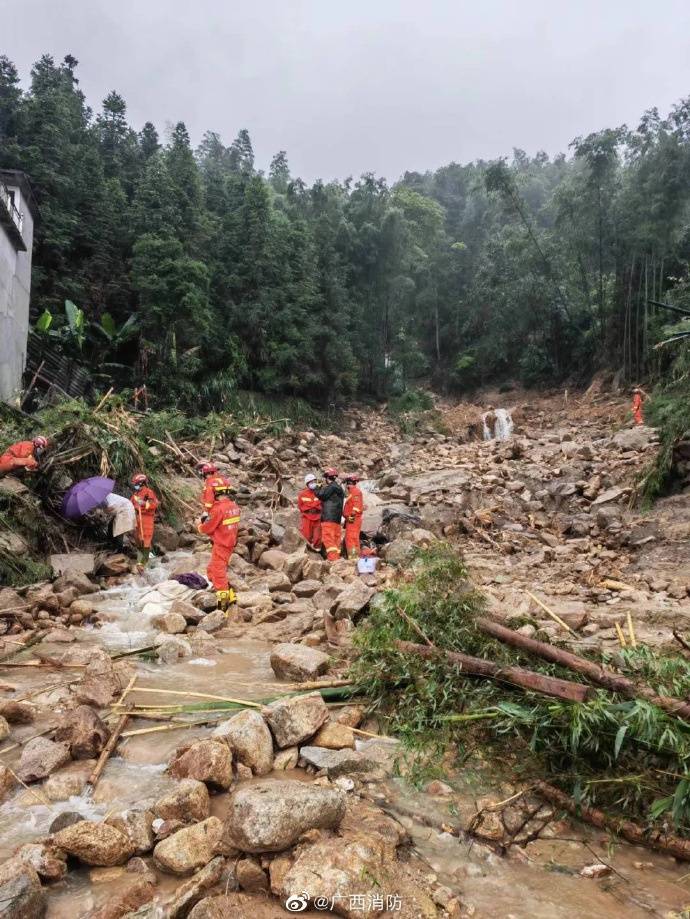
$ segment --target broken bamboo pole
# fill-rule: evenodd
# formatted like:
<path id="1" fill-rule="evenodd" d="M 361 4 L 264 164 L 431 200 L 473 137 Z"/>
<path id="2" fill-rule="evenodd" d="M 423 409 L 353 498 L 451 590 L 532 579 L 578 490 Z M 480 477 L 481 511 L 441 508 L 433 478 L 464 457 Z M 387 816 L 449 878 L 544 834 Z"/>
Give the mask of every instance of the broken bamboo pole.
<path id="1" fill-rule="evenodd" d="M 96 786 L 108 760 L 116 745 L 130 717 L 130 712 L 128 711 L 121 716 L 114 729 L 107 743 L 100 754 L 99 759 L 93 771 L 87 781 L 87 785 L 93 790 Z"/>
<path id="2" fill-rule="evenodd" d="M 577 818 L 600 829 L 604 829 L 615 833 L 634 845 L 639 845 L 667 854 L 684 861 L 690 861 L 690 840 L 655 829 L 644 828 L 626 819 L 611 816 L 597 808 L 578 803 L 569 795 L 547 782 L 539 781 L 535 789 L 547 800 Z"/>
<path id="3" fill-rule="evenodd" d="M 533 691 L 568 701 L 584 702 L 593 691 L 586 685 L 556 678 L 514 666 L 502 666 L 492 661 L 478 658 L 458 652 L 448 651 L 396 639 L 395 644 L 399 650 L 429 659 L 436 657 L 444 657 L 451 663 L 457 665 L 465 674 L 506 682 L 526 690 Z"/>
<path id="4" fill-rule="evenodd" d="M 530 653 L 579 673 L 601 687 L 629 698 L 643 698 L 661 708 L 666 712 L 684 720 L 690 720 L 690 704 L 681 700 L 658 695 L 649 687 L 636 685 L 630 678 L 615 673 L 594 662 L 568 651 L 523 635 L 511 629 L 486 619 L 480 618 L 475 622 L 480 630 L 504 643 Z"/>

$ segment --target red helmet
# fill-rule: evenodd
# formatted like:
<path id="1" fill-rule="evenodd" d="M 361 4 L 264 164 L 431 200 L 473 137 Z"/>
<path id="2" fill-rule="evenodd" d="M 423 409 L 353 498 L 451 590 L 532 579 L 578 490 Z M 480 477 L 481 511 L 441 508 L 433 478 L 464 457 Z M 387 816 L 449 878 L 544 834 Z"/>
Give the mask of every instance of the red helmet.
<path id="1" fill-rule="evenodd" d="M 212 474 L 216 474 L 218 472 L 217 468 L 215 464 L 205 462 L 200 464 L 199 463 L 199 467 L 201 475 L 205 477 Z"/>
<path id="2" fill-rule="evenodd" d="M 338 470 L 333 467 L 328 467 L 323 470 L 324 477 L 329 478 L 336 478 L 338 475 Z"/>
<path id="3" fill-rule="evenodd" d="M 147 483 L 149 478 L 144 474 L 140 473 L 134 475 L 131 480 L 131 485 L 143 485 Z"/>
<path id="4" fill-rule="evenodd" d="M 32 442 L 34 447 L 44 449 L 48 446 L 48 439 L 44 436 L 41 435 L 34 437 Z"/>
<path id="5" fill-rule="evenodd" d="M 356 483 L 360 481 L 360 476 L 355 473 L 350 473 L 352 474 L 346 474 L 343 478 L 344 483 Z"/>

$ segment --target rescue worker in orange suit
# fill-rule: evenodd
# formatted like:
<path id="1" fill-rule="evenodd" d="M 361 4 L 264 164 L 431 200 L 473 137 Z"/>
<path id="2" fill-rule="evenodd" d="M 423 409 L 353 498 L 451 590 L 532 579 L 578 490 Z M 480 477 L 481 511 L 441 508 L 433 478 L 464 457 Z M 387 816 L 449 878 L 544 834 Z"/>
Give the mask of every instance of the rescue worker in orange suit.
<path id="1" fill-rule="evenodd" d="M 133 476 L 131 482 L 133 489 L 131 500 L 137 514 L 136 538 L 138 550 L 138 562 L 144 566 L 148 561 L 150 555 L 154 530 L 154 520 L 156 511 L 159 505 L 157 494 L 148 486 L 148 479 L 146 475 L 140 473 Z"/>
<path id="2" fill-rule="evenodd" d="M 633 398 L 631 407 L 634 423 L 637 425 L 641 425 L 644 423 L 643 418 L 643 405 L 647 398 L 647 394 L 639 387 L 635 387 L 633 390 Z"/>
<path id="3" fill-rule="evenodd" d="M 321 517 L 321 529 L 322 543 L 329 561 L 336 561 L 341 556 L 342 529 L 341 524 L 345 495 L 341 486 L 337 481 L 338 474 L 336 469 L 329 467 L 324 470 L 324 483 L 314 491 L 314 495 L 320 500 L 322 506 Z"/>
<path id="4" fill-rule="evenodd" d="M 39 435 L 29 441 L 22 441 L 11 445 L 0 457 L 0 476 L 10 474 L 22 469 L 29 471 L 35 471 L 38 467 L 38 461 L 48 446 L 48 439 Z"/>
<path id="5" fill-rule="evenodd" d="M 345 547 L 348 558 L 353 559 L 359 558 L 360 552 L 360 538 L 364 505 L 362 492 L 358 485 L 359 478 L 355 473 L 346 476 L 343 480 L 348 492 L 344 503 L 343 512 L 345 520 Z"/>
<path id="6" fill-rule="evenodd" d="M 230 487 L 231 483 L 226 477 L 219 473 L 217 467 L 212 463 L 202 463 L 197 467 L 204 481 L 204 485 L 202 495 L 202 501 L 204 512 L 209 512 L 215 501 L 214 493 L 214 489 L 219 486 L 225 486 Z"/>
<path id="7" fill-rule="evenodd" d="M 315 494 L 318 485 L 316 475 L 309 473 L 304 478 L 305 487 L 298 495 L 297 502 L 301 517 L 300 531 L 310 545 L 316 549 L 320 549 L 322 540 L 321 529 L 321 519 L 322 507 L 321 502 Z"/>
<path id="8" fill-rule="evenodd" d="M 214 487 L 214 501 L 209 511 L 202 514 L 198 530 L 212 538 L 212 551 L 207 571 L 207 575 L 216 593 L 218 601 L 218 608 L 227 612 L 229 606 L 236 602 L 235 591 L 229 586 L 228 565 L 237 542 L 240 517 L 240 508 L 230 496 L 230 485 L 220 484 Z"/>

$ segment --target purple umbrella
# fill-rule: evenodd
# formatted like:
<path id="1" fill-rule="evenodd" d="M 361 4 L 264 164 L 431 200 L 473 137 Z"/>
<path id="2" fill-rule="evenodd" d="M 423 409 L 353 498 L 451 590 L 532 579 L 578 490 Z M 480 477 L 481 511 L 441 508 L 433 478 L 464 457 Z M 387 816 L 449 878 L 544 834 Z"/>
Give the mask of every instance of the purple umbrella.
<path id="1" fill-rule="evenodd" d="M 62 515 L 69 519 L 76 519 L 88 513 L 101 504 L 104 500 L 114 489 L 115 481 L 109 478 L 101 477 L 91 477 L 77 483 L 67 490 L 64 496 L 61 509 Z"/>

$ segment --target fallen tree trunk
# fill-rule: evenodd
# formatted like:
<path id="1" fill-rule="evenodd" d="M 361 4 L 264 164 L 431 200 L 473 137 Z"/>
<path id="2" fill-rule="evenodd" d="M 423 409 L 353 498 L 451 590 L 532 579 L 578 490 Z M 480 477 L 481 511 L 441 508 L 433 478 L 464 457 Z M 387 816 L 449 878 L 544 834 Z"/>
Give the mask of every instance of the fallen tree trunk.
<path id="1" fill-rule="evenodd" d="M 655 704 L 668 713 L 681 719 L 690 721 L 690 704 L 681 700 L 656 694 L 650 687 L 638 686 L 627 677 L 616 674 L 596 663 L 565 650 L 523 635 L 511 629 L 489 620 L 481 618 L 475 623 L 480 630 L 502 642 L 560 665 L 584 675 L 594 683 L 610 691 L 618 693 L 628 698 L 642 698 Z"/>
<path id="2" fill-rule="evenodd" d="M 591 694 L 591 688 L 585 685 L 552 677 L 514 666 L 502 666 L 492 661 L 478 658 L 458 652 L 454 652 L 396 639 L 395 644 L 400 651 L 431 659 L 441 656 L 457 666 L 466 674 L 510 683 L 525 689 L 569 701 L 584 702 Z"/>
<path id="3" fill-rule="evenodd" d="M 632 844 L 644 846 L 670 855 L 684 861 L 690 861 L 690 840 L 657 830 L 645 828 L 628 820 L 611 816 L 597 808 L 577 803 L 572 797 L 546 782 L 537 782 L 536 789 L 545 799 L 583 821 L 601 829 L 614 832 Z"/>

